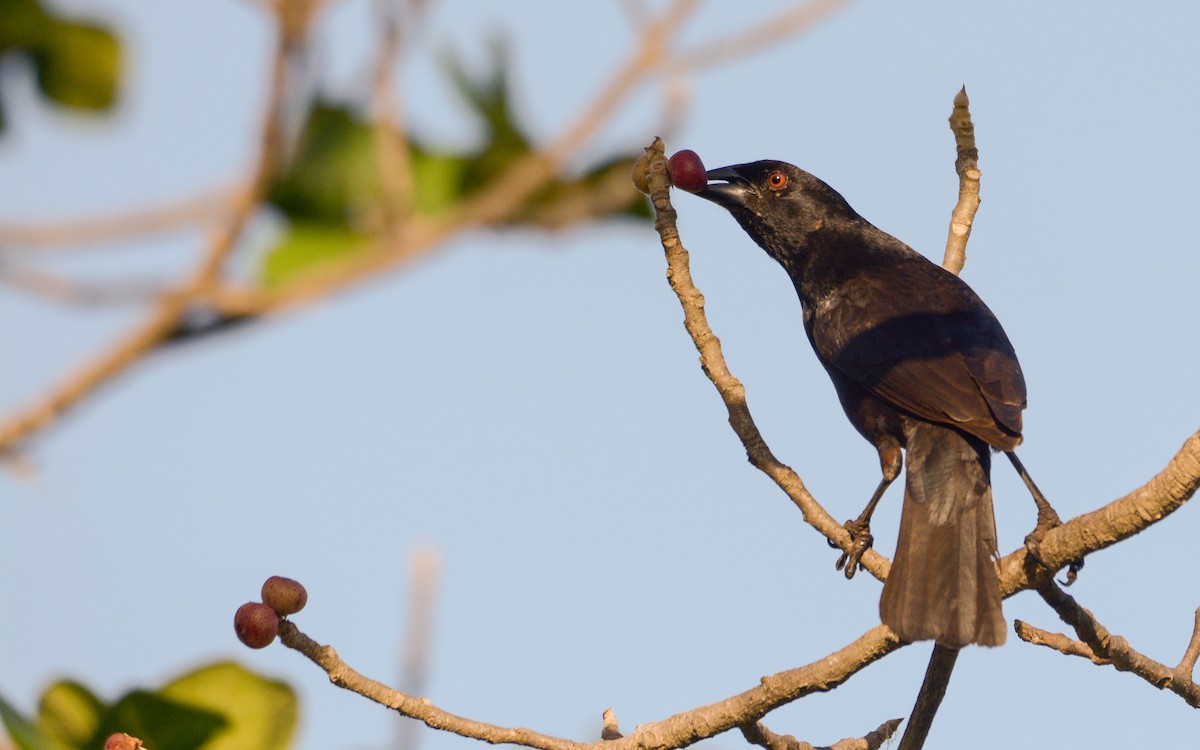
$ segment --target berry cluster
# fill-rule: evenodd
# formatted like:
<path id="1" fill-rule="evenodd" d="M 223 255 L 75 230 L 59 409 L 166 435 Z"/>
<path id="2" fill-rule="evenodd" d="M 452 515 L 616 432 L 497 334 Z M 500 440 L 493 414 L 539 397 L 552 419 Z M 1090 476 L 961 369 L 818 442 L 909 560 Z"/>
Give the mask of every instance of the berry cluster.
<path id="1" fill-rule="evenodd" d="M 235 631 L 239 639 L 250 648 L 259 649 L 268 646 L 278 635 L 280 619 L 303 609 L 307 601 L 307 593 L 303 585 L 294 580 L 279 576 L 272 576 L 263 584 L 261 592 L 262 602 L 249 602 L 238 608 L 234 620 Z"/>

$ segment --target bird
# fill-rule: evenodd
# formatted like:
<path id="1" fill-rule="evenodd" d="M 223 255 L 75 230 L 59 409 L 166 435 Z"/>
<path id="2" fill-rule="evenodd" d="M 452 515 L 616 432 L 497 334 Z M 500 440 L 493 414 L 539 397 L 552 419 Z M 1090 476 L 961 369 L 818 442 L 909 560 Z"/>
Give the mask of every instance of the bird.
<path id="1" fill-rule="evenodd" d="M 904 495 L 897 546 L 880 598 L 880 618 L 902 641 L 931 641 L 949 650 L 971 645 L 1000 646 L 1006 635 L 997 570 L 998 549 L 990 476 L 992 450 L 1006 452 L 1039 503 L 1039 529 L 1043 521 L 1042 498 L 1013 452 L 1022 441 L 1022 413 L 1027 404 L 1026 384 L 1014 348 L 996 316 L 967 283 L 860 216 L 838 192 L 815 176 L 785 161 L 763 160 L 709 170 L 699 196 L 726 209 L 753 240 L 785 269 L 800 299 L 805 334 L 831 381 L 848 420 L 878 453 L 882 477 L 863 514 L 846 524 L 855 546 L 838 562 L 851 577 L 871 539 L 869 521 L 876 505 L 904 467 Z"/>

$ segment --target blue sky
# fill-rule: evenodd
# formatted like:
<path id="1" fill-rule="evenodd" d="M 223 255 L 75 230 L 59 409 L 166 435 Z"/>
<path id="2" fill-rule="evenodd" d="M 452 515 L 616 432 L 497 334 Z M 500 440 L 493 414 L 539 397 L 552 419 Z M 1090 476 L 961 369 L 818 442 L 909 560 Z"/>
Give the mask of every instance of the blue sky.
<path id="1" fill-rule="evenodd" d="M 294 683 L 304 698 L 300 748 L 382 748 L 392 732 L 386 711 L 334 688 L 299 655 L 278 647 L 250 653 L 233 639 L 231 613 L 272 573 L 303 580 L 311 597 L 297 624 L 372 677 L 395 682 L 404 629 L 408 558 L 419 545 L 434 545 L 443 560 L 427 697 L 459 715 L 585 740 L 598 737 L 601 711 L 612 705 L 625 729 L 742 691 L 765 675 L 821 658 L 877 623 L 878 583 L 863 575 L 848 583 L 833 571 L 834 554 L 771 483 L 748 465 L 684 330 L 650 226 L 616 223 L 556 233 L 469 233 L 417 266 L 276 322 L 152 358 L 72 414 L 34 445 L 35 478 L 0 474 L 1 692 L 27 709 L 49 679 L 71 675 L 110 697 L 225 656 Z M 1002 321 L 1020 356 L 1030 392 L 1022 459 L 1064 517 L 1090 511 L 1150 479 L 1198 426 L 1200 347 L 1194 301 L 1200 263 L 1195 236 L 1200 6 L 1178 1 L 1141 8 L 1112 3 L 857 3 L 787 44 L 690 78 L 691 107 L 668 149 L 694 148 L 710 167 L 768 157 L 792 161 L 828 181 L 874 224 L 938 258 L 957 189 L 947 117 L 958 86 L 968 85 L 981 153 L 983 196 L 964 275 Z M 0 221 L 113 213 L 233 181 L 252 154 L 271 31 L 246 2 L 72 2 L 116 17 L 133 54 L 128 97 L 112 121 L 79 123 L 46 108 L 13 78 L 4 82 L 10 129 L 0 143 Z M 712 323 L 766 438 L 836 518 L 855 516 L 879 477 L 874 452 L 849 426 L 801 331 L 799 306 L 787 278 L 718 207 L 683 194 L 675 202 Z M 938 747 L 1108 747 L 1168 744 L 1195 733 L 1192 709 L 1138 679 L 1011 640 L 1003 649 L 964 652 L 932 735 Z M 617 4 L 437 2 L 405 74 L 407 110 L 421 134 L 461 145 L 476 135 L 431 60 L 447 44 L 480 61 L 496 29 L 513 41 L 517 101 L 530 131 L 545 139 L 559 131 L 625 55 L 632 36 Z M 1172 666 L 1184 652 L 1200 596 L 1194 565 L 1195 509 L 1186 507 L 1148 532 L 1091 558 L 1072 594 L 1137 649 Z M 0 406 L 8 413 L 136 320 L 134 310 L 70 311 L 0 287 Z M 897 652 L 832 693 L 810 697 L 767 717 L 770 728 L 824 745 L 908 713 L 929 653 L 927 644 Z M 146 275 L 183 267 L 201 244 L 198 235 L 176 232 L 61 261 L 67 271 Z M 369 46 L 365 2 L 346 0 L 320 35 L 330 86 L 350 86 Z M 587 152 L 643 146 L 662 126 L 656 87 L 644 88 Z M 1027 495 L 1002 461 L 994 477 L 1001 551 L 1014 550 L 1035 520 Z M 683 36 L 692 46 L 752 20 L 744 5 L 710 3 Z M 1054 631 L 1064 628 L 1032 592 L 1006 601 L 1005 614 Z M 893 491 L 876 518 L 877 545 L 890 555 L 900 503 Z M 467 747 L 467 741 L 426 732 L 423 749 Z M 737 748 L 744 740 L 727 734 L 708 745 Z"/>

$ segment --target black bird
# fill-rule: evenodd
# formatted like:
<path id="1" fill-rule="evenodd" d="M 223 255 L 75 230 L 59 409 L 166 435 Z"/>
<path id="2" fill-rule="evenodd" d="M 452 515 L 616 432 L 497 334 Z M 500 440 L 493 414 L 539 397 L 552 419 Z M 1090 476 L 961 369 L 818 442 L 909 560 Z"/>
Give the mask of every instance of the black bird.
<path id="1" fill-rule="evenodd" d="M 903 641 L 932 640 L 952 650 L 970 644 L 1001 645 L 1006 633 L 995 561 L 998 553 L 990 480 L 990 447 L 1007 452 L 1036 498 L 1040 497 L 1012 452 L 1020 442 L 1027 389 L 1013 347 L 996 317 L 966 283 L 859 216 L 841 195 L 815 176 L 782 161 L 761 161 L 708 171 L 709 185 L 698 195 L 726 208 L 750 236 L 787 271 L 800 298 L 806 335 L 831 379 L 849 421 L 878 451 L 883 478 L 861 517 L 845 524 L 859 547 L 841 561 L 850 576 L 869 543 L 870 512 L 904 465 L 906 472 L 903 509 L 896 552 L 880 601 L 881 618 Z"/>

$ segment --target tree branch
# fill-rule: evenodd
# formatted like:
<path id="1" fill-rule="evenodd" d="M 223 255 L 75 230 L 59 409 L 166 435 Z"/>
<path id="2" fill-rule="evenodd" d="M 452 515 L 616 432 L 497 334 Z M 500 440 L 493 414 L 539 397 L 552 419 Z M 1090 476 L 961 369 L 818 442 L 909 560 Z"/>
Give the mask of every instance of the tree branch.
<path id="1" fill-rule="evenodd" d="M 233 283 L 223 279 L 220 272 L 276 170 L 281 141 L 280 112 L 287 58 L 304 43 L 310 24 L 326 3 L 319 0 L 250 0 L 275 15 L 279 34 L 274 73 L 261 139 L 258 162 L 250 179 L 221 208 L 225 217 L 208 241 L 198 267 L 181 283 L 159 297 L 138 325 L 0 424 L 0 455 L 9 455 L 75 405 L 163 345 L 229 329 L 229 322 L 246 322 L 329 297 L 429 254 L 453 235 L 474 228 L 501 224 L 518 212 L 596 132 L 648 76 L 678 68 L 670 55 L 671 43 L 697 6 L 696 0 L 672 0 L 663 11 L 639 19 L 639 33 L 629 57 L 578 116 L 544 148 L 526 155 L 472 197 L 446 213 L 430 219 L 407 210 L 411 195 L 403 164 L 406 157 L 388 62 L 399 43 L 397 28 L 386 29 L 374 69 L 374 91 L 387 210 L 375 244 L 270 289 Z M 113 225 L 86 226 L 50 237 L 25 237 L 38 242 L 59 242 L 131 231 L 130 220 L 145 221 L 145 215 L 114 220 Z M 793 32 L 839 4 L 825 2 L 813 7 L 826 8 L 801 24 L 798 13 L 790 11 L 780 17 Z M 779 25 L 761 44 L 779 40 Z M 164 219 L 183 220 L 172 209 Z M 63 292 L 41 283 L 39 290 Z M 193 218 L 194 207 L 189 206 L 184 218 Z"/>
<path id="2" fill-rule="evenodd" d="M 838 651 L 808 665 L 762 678 L 757 686 L 727 699 L 637 727 L 632 735 L 586 744 L 546 735 L 524 728 L 506 728 L 461 717 L 439 708 L 427 699 L 414 697 L 366 677 L 345 664 L 332 647 L 321 645 L 304 634 L 288 619 L 280 623 L 279 638 L 284 645 L 300 652 L 324 670 L 332 683 L 424 723 L 429 727 L 494 744 L 512 744 L 547 750 L 675 750 L 759 720 L 771 711 L 812 693 L 832 691 L 862 669 L 903 645 L 886 627 L 877 626 Z"/>
<path id="3" fill-rule="evenodd" d="M 777 735 L 760 722 L 740 727 L 743 735 L 749 742 L 769 750 L 877 750 L 894 735 L 902 721 L 901 719 L 893 719 L 885 722 L 868 734 L 860 738 L 845 738 L 829 746 L 817 747 L 807 742 L 801 741 L 791 735 Z"/>
<path id="4" fill-rule="evenodd" d="M 954 165 L 959 178 L 959 197 L 952 214 L 943 263 L 943 267 L 958 276 L 966 262 L 966 247 L 977 210 L 980 203 L 980 183 L 981 173 L 978 167 L 978 153 L 974 136 L 974 128 L 969 109 L 969 102 L 964 85 L 954 100 L 954 106 L 949 119 L 950 127 L 955 136 L 957 157 Z"/>
<path id="5" fill-rule="evenodd" d="M 634 183 L 650 194 L 656 214 L 656 226 L 668 263 L 667 277 L 684 311 L 684 324 L 700 355 L 702 368 L 724 401 L 732 428 L 741 440 L 751 463 L 771 477 L 801 510 L 807 522 L 845 550 L 851 540 L 808 491 L 797 474 L 774 456 L 759 432 L 748 409 L 744 386 L 727 370 L 719 340 L 708 325 L 704 311 L 704 298 L 692 281 L 687 252 L 680 239 L 676 223 L 677 216 L 669 197 L 670 182 L 662 140 L 657 138 L 634 168 Z M 1126 538 L 1168 515 L 1189 499 L 1200 484 L 1200 431 L 1191 437 L 1160 474 L 1143 487 L 1095 512 L 1072 520 L 1046 534 L 1035 560 L 1024 546 L 1000 561 L 1001 589 L 1005 598 L 1021 590 L 1052 584 L 1053 572 L 1087 554 Z M 863 558 L 864 566 L 878 578 L 886 578 L 889 562 L 870 549 Z M 978 202 L 959 200 L 968 229 L 960 234 L 964 247 L 970 223 Z M 1189 672 L 1200 652 L 1200 634 L 1185 660 Z M 948 263 L 956 273 L 965 259 L 965 252 L 959 252 L 957 262 L 948 251 Z M 964 91 L 956 100 L 956 114 L 968 116 Z M 959 138 L 960 162 L 965 142 Z"/>
<path id="6" fill-rule="evenodd" d="M 212 232 L 198 266 L 178 291 L 163 296 L 145 318 L 103 352 L 58 383 L 34 403 L 0 423 L 0 457 L 14 452 L 21 443 L 37 432 L 46 428 L 85 397 L 127 369 L 174 334 L 194 306 L 197 298 L 216 285 L 221 268 L 253 213 L 277 166 L 281 128 L 281 103 L 284 92 L 288 51 L 295 40 L 281 31 L 273 63 L 272 82 L 268 101 L 261 128 L 258 160 L 248 185 L 239 191 L 228 219 Z"/>
<path id="7" fill-rule="evenodd" d="M 1020 548 L 1000 560 L 1001 586 L 1006 597 L 1019 591 L 1038 587 L 1051 578 L 1053 573 L 1071 562 L 1139 533 L 1181 507 L 1193 496 L 1200 485 L 1200 430 L 1188 438 L 1163 470 L 1144 485 L 1096 510 L 1072 519 L 1048 533 L 1039 547 L 1040 564 L 1031 558 L 1026 549 Z"/>
<path id="8" fill-rule="evenodd" d="M 670 202 L 664 147 L 660 139 L 655 139 L 639 167 L 645 174 L 656 214 L 656 225 L 668 262 L 668 279 L 684 310 L 685 326 L 701 356 L 701 367 L 717 389 L 728 410 L 730 424 L 742 442 L 750 462 L 773 479 L 802 512 L 807 522 L 843 549 L 849 545 L 849 536 L 810 494 L 798 475 L 774 456 L 755 425 L 747 404 L 744 386 L 729 371 L 721 352 L 720 342 L 706 322 L 703 296 L 691 279 L 687 251 L 681 242 L 676 224 L 677 215 Z M 1200 431 L 1190 437 L 1165 468 L 1144 486 L 1091 513 L 1072 519 L 1048 533 L 1038 549 L 1044 566 L 1036 564 L 1023 546 L 1000 561 L 1002 593 L 1006 596 L 1041 585 L 1059 569 L 1073 561 L 1137 533 L 1181 507 L 1200 488 Z M 885 578 L 890 565 L 886 559 L 869 549 L 862 562 L 876 578 Z"/>
<path id="9" fill-rule="evenodd" d="M 123 215 L 71 220 L 60 219 L 23 223 L 0 223 L 0 250 L 7 254 L 14 255 L 33 249 L 41 251 L 59 250 L 87 243 L 107 243 L 138 235 L 169 231 L 213 220 L 227 213 L 240 191 L 239 187 L 225 186 L 210 190 L 166 204 L 132 212 Z"/>
<path id="10" fill-rule="evenodd" d="M 736 31 L 726 36 L 707 41 L 676 56 L 674 63 L 682 67 L 693 70 L 722 65 L 735 59 L 759 52 L 812 26 L 847 5 L 847 0 L 813 0 L 807 3 L 790 8 L 759 22 L 748 28 Z"/>
<path id="11" fill-rule="evenodd" d="M 1036 590 L 1055 611 L 1063 621 L 1074 629 L 1080 641 L 1074 641 L 1061 634 L 1048 633 L 1021 623 L 1017 630 L 1018 636 L 1030 643 L 1047 646 L 1066 654 L 1087 658 L 1097 665 L 1111 665 L 1119 671 L 1131 672 L 1160 689 L 1169 689 L 1194 708 L 1200 708 L 1200 686 L 1191 679 L 1191 671 L 1195 658 L 1194 653 L 1200 646 L 1200 613 L 1188 649 L 1179 666 L 1173 669 L 1144 655 L 1131 647 L 1125 638 L 1110 633 L 1092 614 L 1058 586 L 1051 579 Z"/>

